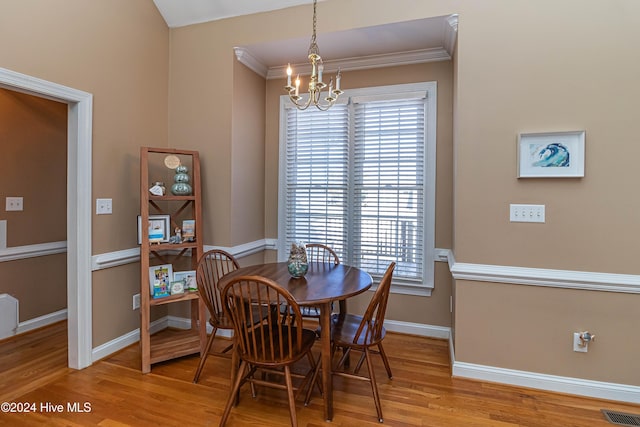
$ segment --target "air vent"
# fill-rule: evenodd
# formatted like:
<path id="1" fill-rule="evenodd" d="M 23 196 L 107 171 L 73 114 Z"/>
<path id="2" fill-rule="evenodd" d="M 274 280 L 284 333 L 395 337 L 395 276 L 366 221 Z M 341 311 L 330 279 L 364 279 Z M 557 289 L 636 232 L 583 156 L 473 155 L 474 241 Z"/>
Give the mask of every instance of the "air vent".
<path id="1" fill-rule="evenodd" d="M 615 411 L 605 410 L 601 410 L 605 417 L 610 423 L 623 426 L 640 426 L 640 415 L 619 412 Z"/>

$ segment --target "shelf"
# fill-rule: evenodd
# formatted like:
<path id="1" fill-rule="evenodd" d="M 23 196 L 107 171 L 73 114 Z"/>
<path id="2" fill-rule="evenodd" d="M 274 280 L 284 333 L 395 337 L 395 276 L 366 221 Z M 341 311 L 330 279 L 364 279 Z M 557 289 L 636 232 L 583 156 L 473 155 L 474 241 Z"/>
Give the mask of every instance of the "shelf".
<path id="1" fill-rule="evenodd" d="M 201 343 L 198 330 L 190 329 L 184 330 L 168 328 L 160 332 L 151 336 L 151 342 L 150 363 L 152 364 L 169 360 L 180 357 L 201 352 Z"/>
<path id="2" fill-rule="evenodd" d="M 199 244 L 196 242 L 188 242 L 184 243 L 175 244 L 167 243 L 149 243 L 149 251 L 156 252 L 162 250 L 183 249 L 198 248 Z"/>
<path id="3" fill-rule="evenodd" d="M 165 230 L 170 237 L 174 226 L 180 226 L 180 221 L 194 220 L 196 225 L 196 241 L 179 243 L 153 243 L 148 241 L 148 229 L 144 226 L 140 231 L 141 236 L 140 253 L 140 335 L 142 367 L 142 373 L 151 372 L 151 366 L 156 363 L 204 351 L 207 342 L 206 323 L 206 307 L 197 291 L 187 291 L 182 294 L 153 299 L 149 292 L 149 269 L 153 263 L 172 264 L 174 271 L 178 265 L 182 271 L 189 262 L 190 267 L 185 270 L 197 270 L 197 261 L 203 252 L 202 212 L 199 155 L 197 151 L 168 148 L 158 148 L 140 147 L 140 224 L 146 224 L 151 213 L 170 216 L 170 230 Z M 151 195 L 148 190 L 153 181 L 163 181 L 162 177 L 168 173 L 163 160 L 168 155 L 176 155 L 182 164 L 190 166 L 189 174 L 191 179 L 192 195 L 179 196 L 170 194 L 161 196 Z M 154 311 L 173 303 L 188 304 L 190 308 L 190 318 L 191 328 L 187 330 L 168 328 L 158 334 L 150 335 L 151 321 L 155 316 Z"/>
<path id="4" fill-rule="evenodd" d="M 194 201 L 195 199 L 195 195 L 183 196 L 167 195 L 163 196 L 159 196 L 149 195 L 149 200 L 152 201 Z"/>
<path id="5" fill-rule="evenodd" d="M 199 298 L 199 293 L 196 291 L 187 291 L 183 294 L 174 295 L 158 298 L 150 298 L 150 305 L 153 306 L 182 301 L 194 300 Z"/>

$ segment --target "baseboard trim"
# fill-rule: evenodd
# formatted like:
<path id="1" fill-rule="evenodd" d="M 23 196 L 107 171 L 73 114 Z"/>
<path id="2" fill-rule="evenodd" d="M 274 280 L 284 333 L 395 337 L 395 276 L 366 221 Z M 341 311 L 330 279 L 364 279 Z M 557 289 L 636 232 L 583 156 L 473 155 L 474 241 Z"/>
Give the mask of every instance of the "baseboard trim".
<path id="1" fill-rule="evenodd" d="M 412 335 L 434 338 L 445 339 L 449 339 L 451 334 L 451 328 L 424 324 L 420 324 L 408 322 L 385 319 L 384 326 L 387 331 L 396 332 Z"/>
<path id="2" fill-rule="evenodd" d="M 627 385 L 551 375 L 473 364 L 464 362 L 452 361 L 452 376 L 479 380 L 517 386 L 595 398 L 638 404 L 640 400 L 640 387 Z"/>
<path id="3" fill-rule="evenodd" d="M 140 329 L 138 328 L 130 332 L 92 349 L 92 363 L 107 357 L 139 341 L 140 339 Z M 166 328 L 169 324 L 168 319 L 166 316 L 150 323 L 150 333 L 154 333 Z"/>
<path id="4" fill-rule="evenodd" d="M 67 319 L 67 309 L 63 309 L 58 311 L 41 316 L 19 323 L 16 329 L 16 335 L 32 330 L 40 328 L 57 322 L 62 321 Z"/>

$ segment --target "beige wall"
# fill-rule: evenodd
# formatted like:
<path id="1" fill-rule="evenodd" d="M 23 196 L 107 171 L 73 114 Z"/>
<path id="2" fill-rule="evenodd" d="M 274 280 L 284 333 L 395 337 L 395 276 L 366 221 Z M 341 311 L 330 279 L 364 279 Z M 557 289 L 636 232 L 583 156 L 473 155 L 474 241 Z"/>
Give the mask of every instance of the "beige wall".
<path id="1" fill-rule="evenodd" d="M 11 247 L 66 241 L 66 200 L 67 106 L 61 103 L 0 88 L 0 145 L 3 151 L 2 182 L 0 186 L 0 220 L 7 220 L 7 247 Z M 9 293 L 19 301 L 19 318 L 21 322 L 64 309 L 66 305 L 66 255 L 57 255 L 4 262 L 0 262 L 0 294 Z M 5 200 L 7 196 L 23 197 L 24 211 L 5 211 Z"/>
<path id="2" fill-rule="evenodd" d="M 640 62 L 635 41 L 640 39 L 640 4 L 633 1 L 553 1 L 519 2 L 497 1 L 491 3 L 465 2 L 460 14 L 457 60 L 455 190 L 455 253 L 457 262 L 640 275 L 640 265 L 637 261 L 640 200 L 636 195 L 635 161 L 640 153 L 636 128 Z M 494 283 L 459 281 L 456 285 L 456 359 L 465 362 L 567 376 L 640 385 L 634 358 L 640 351 L 638 340 L 624 338 L 638 335 L 640 295 L 492 284 Z M 586 130 L 586 154 L 585 177 L 580 179 L 516 179 L 516 137 L 519 132 L 565 131 Z M 546 204 L 546 224 L 508 223 L 509 203 Z M 583 330 L 589 330 L 598 337 L 585 355 L 572 352 L 572 333 Z"/>
<path id="3" fill-rule="evenodd" d="M 5 68 L 93 94 L 93 167 L 92 198 L 113 198 L 113 215 L 92 216 L 92 254 L 136 248 L 136 217 L 139 212 L 139 146 L 167 146 L 169 30 L 152 1 L 104 0 L 88 2 L 81 0 L 50 1 L 42 0 L 8 0 L 3 2 L 0 17 L 0 67 Z M 139 327 L 139 316 L 132 308 L 132 295 L 139 286 L 139 269 L 125 266 L 93 273 L 93 296 L 94 347 L 121 336 L 124 331 L 131 331 Z M 127 319 L 127 326 L 114 324 L 114 319 Z"/>

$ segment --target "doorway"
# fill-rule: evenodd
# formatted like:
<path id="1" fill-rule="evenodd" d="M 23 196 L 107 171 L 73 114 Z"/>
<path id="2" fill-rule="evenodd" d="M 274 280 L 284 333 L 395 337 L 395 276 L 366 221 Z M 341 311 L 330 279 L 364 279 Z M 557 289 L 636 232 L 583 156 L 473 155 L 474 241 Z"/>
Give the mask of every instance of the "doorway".
<path id="1" fill-rule="evenodd" d="M 64 103 L 68 105 L 67 124 L 67 284 L 68 366 L 74 369 L 81 369 L 92 364 L 92 314 L 91 227 L 91 202 L 92 104 L 92 94 L 9 70 L 0 68 L 0 87 Z"/>

